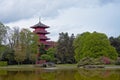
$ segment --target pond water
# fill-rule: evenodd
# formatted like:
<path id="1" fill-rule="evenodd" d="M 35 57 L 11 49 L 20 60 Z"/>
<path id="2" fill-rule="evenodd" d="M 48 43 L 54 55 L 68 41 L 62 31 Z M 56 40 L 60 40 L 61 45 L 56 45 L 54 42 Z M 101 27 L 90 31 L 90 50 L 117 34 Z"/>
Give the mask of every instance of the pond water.
<path id="1" fill-rule="evenodd" d="M 112 70 L 106 69 L 108 70 L 102 69 L 97 69 L 99 70 L 93 69 L 89 70 L 83 69 L 70 69 L 64 70 L 66 69 L 58 70 L 53 70 L 47 69 L 49 70 L 43 69 L 35 69 L 37 70 L 28 71 L 18 70 L 12 71 L 0 70 L 0 80 L 120 80 L 120 69 Z"/>

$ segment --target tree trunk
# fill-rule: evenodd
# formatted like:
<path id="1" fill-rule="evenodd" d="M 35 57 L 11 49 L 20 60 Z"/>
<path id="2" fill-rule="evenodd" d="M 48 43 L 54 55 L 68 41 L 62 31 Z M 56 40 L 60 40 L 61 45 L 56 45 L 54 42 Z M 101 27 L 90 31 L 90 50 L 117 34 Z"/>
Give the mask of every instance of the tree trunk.
<path id="1" fill-rule="evenodd" d="M 18 65 L 20 65 L 20 62 L 18 62 Z"/>

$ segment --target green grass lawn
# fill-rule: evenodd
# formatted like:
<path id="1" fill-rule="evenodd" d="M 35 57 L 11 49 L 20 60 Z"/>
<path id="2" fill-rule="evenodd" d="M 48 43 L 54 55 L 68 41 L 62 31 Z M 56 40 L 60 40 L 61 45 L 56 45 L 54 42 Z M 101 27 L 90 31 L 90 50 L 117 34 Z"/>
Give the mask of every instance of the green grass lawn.
<path id="1" fill-rule="evenodd" d="M 4 66 L 0 67 L 0 69 L 5 70 L 32 70 L 37 69 L 33 66 L 35 65 L 31 65 L 27 64 L 29 65 L 12 65 Z"/>
<path id="2" fill-rule="evenodd" d="M 35 67 L 35 65 L 28 64 L 26 65 L 10 65 L 6 66 L 2 67 L 4 66 L 0 67 L 0 70 L 13 70 L 11 71 L 16 70 L 30 70 L 43 69 L 77 69 L 77 64 L 56 64 L 56 67 L 48 68 L 50 67 L 46 68 Z M 120 70 L 120 65 L 105 65 L 104 64 L 105 68 L 114 69 L 119 68 Z"/>
<path id="3" fill-rule="evenodd" d="M 55 66 L 58 68 L 67 69 L 73 68 L 77 68 L 77 64 L 59 64 Z"/>
<path id="4" fill-rule="evenodd" d="M 42 69 L 44 68 L 36 67 L 35 66 L 35 65 L 28 64 L 26 65 L 12 65 L 4 66 L 0 67 L 0 69 L 9 70 L 33 70 L 38 69 Z M 77 68 L 76 65 L 77 64 L 56 64 L 55 66 L 57 67 L 52 67 L 54 70 L 54 68 L 57 69 L 55 68 L 60 69 L 72 69 Z"/>

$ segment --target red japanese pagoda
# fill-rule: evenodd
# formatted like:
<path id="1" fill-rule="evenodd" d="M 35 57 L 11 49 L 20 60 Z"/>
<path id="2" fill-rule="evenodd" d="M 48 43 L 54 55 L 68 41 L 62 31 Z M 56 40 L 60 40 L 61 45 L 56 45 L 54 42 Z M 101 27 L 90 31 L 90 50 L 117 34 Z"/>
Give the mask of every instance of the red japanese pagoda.
<path id="1" fill-rule="evenodd" d="M 39 23 L 38 23 L 35 25 L 30 28 L 32 28 L 36 30 L 32 31 L 37 34 L 38 34 L 39 38 L 39 42 L 42 44 L 44 44 L 46 49 L 48 49 L 50 46 L 49 42 L 47 40 L 51 39 L 46 37 L 48 36 L 45 35 L 50 33 L 45 30 L 45 29 L 50 27 L 42 23 L 41 22 L 40 20 Z"/>
<path id="2" fill-rule="evenodd" d="M 46 45 L 45 46 L 45 49 L 47 49 L 51 47 L 55 47 L 56 45 L 57 44 L 53 41 L 46 41 L 51 39 L 47 37 L 46 34 L 51 34 L 44 29 L 48 28 L 50 27 L 44 24 L 39 21 L 38 23 L 30 27 L 34 29 L 34 31 L 33 32 L 37 34 L 39 37 L 39 43 L 41 43 L 37 45 L 41 46 L 39 45 L 42 44 Z M 41 55 L 40 51 L 37 55 L 37 59 L 36 64 L 42 64 L 46 62 L 45 60 L 39 60 L 40 55 L 41 57 L 40 53 Z"/>

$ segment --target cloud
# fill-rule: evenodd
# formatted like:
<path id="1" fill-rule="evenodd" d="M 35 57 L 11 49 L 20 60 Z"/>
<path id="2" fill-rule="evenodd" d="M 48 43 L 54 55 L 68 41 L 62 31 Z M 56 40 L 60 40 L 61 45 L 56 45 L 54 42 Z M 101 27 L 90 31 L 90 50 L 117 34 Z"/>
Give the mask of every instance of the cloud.
<path id="1" fill-rule="evenodd" d="M 112 3 L 116 3 L 120 2 L 120 0 L 99 0 L 101 4 L 105 4 Z"/>
<path id="2" fill-rule="evenodd" d="M 1 21 L 5 22 L 5 23 L 14 21 L 18 20 L 32 17 L 36 16 L 51 17 L 58 15 L 58 10 L 64 8 L 66 8 L 72 5 L 75 5 L 75 2 L 79 0 L 76 0 L 69 3 L 68 2 L 68 0 L 63 0 L 65 1 L 59 0 L 51 0 L 53 1 L 49 0 L 3 0 L 2 2 L 1 0 L 0 7 L 0 11 L 1 9 L 0 13 L 1 17 L 0 15 Z M 67 4 L 65 4 L 66 2 Z"/>
<path id="3" fill-rule="evenodd" d="M 120 28 L 119 29 L 120 23 L 120 10 L 119 12 L 120 4 L 120 0 L 71 0 L 73 1 L 67 0 L 20 0 L 17 2 L 18 0 L 2 0 L 2 3 L 0 3 L 0 7 L 1 5 L 5 5 L 4 9 L 0 8 L 1 9 L 0 14 L 1 15 L 0 17 L 1 21 L 7 23 L 5 24 L 12 27 L 17 26 L 19 26 L 23 28 L 28 28 L 38 22 L 38 16 L 42 16 L 42 22 L 51 27 L 47 30 L 52 33 L 47 36 L 51 38 L 51 39 L 56 41 L 60 32 L 69 32 L 70 34 L 75 33 L 73 34 L 77 34 L 88 31 L 92 32 L 95 31 L 106 33 L 109 36 L 118 36 Z"/>
<path id="4" fill-rule="evenodd" d="M 28 18 L 42 16 L 42 17 L 53 18 L 58 16 L 59 15 L 59 11 L 63 10 L 64 9 L 66 10 L 73 7 L 93 7 L 97 6 L 101 4 L 105 4 L 113 2 L 116 2 L 120 0 L 71 0 L 73 1 L 67 0 L 0 0 L 0 11 L 1 9 L 0 14 L 1 15 L 0 18 L 1 20 L 0 21 L 4 22 L 5 23 L 17 21 L 22 19 L 26 19 Z"/>
<path id="5" fill-rule="evenodd" d="M 120 14 L 119 7 L 120 9 L 120 4 L 115 4 L 111 3 L 113 4 L 108 4 L 104 6 L 100 6 L 92 8 L 79 8 L 81 7 L 71 8 L 66 10 L 62 10 L 59 14 L 60 14 L 58 17 L 53 20 L 52 20 L 49 22 L 53 24 L 51 25 L 55 27 L 50 30 L 55 29 L 54 32 L 58 33 L 62 32 L 66 32 L 78 34 L 84 32 L 89 31 L 91 32 L 96 31 L 105 33 L 109 36 L 116 36 L 120 35 L 119 33 L 120 27 L 119 29 L 120 23 L 119 24 L 120 18 Z"/>

